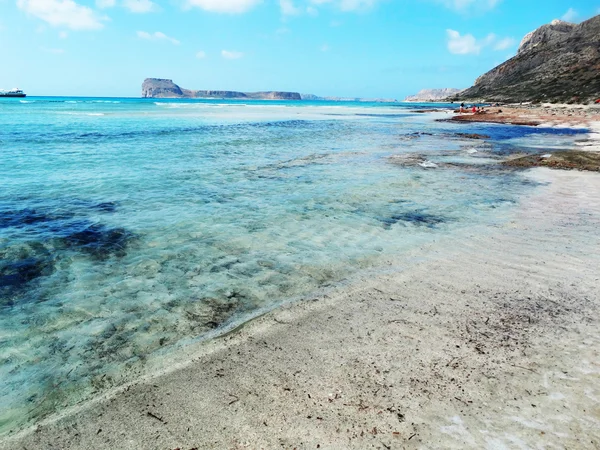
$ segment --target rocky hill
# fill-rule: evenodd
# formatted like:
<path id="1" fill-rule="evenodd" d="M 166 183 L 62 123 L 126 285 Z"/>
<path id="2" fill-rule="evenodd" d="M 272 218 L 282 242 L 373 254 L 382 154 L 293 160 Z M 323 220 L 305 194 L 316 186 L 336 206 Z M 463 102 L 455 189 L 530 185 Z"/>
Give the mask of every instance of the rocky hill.
<path id="1" fill-rule="evenodd" d="M 445 99 L 459 94 L 462 90 L 454 88 L 443 88 L 441 89 L 424 89 L 420 91 L 415 95 L 407 96 L 404 101 L 407 102 L 428 102 L 441 101 Z"/>
<path id="2" fill-rule="evenodd" d="M 600 98 L 600 15 L 578 25 L 556 20 L 528 34 L 521 43 L 517 55 L 478 78 L 473 86 L 451 99 L 460 101 L 521 102 L 588 103 Z"/>
<path id="3" fill-rule="evenodd" d="M 237 99 L 253 99 L 276 100 L 301 100 L 300 94 L 293 92 L 279 92 L 275 91 L 248 93 L 232 91 L 193 90 L 182 88 L 169 79 L 146 78 L 142 85 L 142 98 L 214 98 Z"/>

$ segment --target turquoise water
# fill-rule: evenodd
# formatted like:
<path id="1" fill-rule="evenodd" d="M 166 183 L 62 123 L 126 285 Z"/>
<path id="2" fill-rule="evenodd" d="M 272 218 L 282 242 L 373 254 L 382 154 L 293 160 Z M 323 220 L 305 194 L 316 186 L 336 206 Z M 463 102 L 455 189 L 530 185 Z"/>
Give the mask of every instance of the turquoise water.
<path id="1" fill-rule="evenodd" d="M 185 345 L 287 299 L 304 296 L 367 269 L 371 270 L 419 245 L 476 224 L 500 225 L 519 197 L 533 188 L 518 173 L 498 168 L 498 158 L 514 151 L 536 151 L 545 147 L 569 147 L 578 132 L 495 125 L 469 125 L 468 131 L 491 136 L 485 141 L 464 140 L 453 133 L 467 131 L 462 125 L 433 121 L 438 116 L 411 112 L 420 105 L 307 102 L 267 102 L 54 98 L 29 98 L 0 100 L 0 380 L 0 433 L 19 427 L 136 377 Z M 438 166 L 434 170 L 405 162 L 409 153 Z"/>

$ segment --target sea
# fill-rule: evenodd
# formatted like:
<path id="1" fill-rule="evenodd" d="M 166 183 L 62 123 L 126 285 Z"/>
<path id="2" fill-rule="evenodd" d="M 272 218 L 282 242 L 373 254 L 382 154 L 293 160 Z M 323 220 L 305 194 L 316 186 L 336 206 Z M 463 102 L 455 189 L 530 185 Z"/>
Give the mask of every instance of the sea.
<path id="1" fill-rule="evenodd" d="M 300 301 L 367 272 L 376 273 L 420 246 L 459 234 L 467 228 L 503 226 L 521 198 L 538 187 L 521 172 L 505 168 L 499 163 L 510 154 L 547 152 L 573 146 L 586 130 L 447 122 L 448 112 L 422 113 L 423 108 L 451 109 L 452 105 L 385 103 L 30 97 L 0 101 L 0 434 L 16 431 L 160 368 L 163 361 L 201 341 L 213 338 L 285 302 Z M 459 133 L 478 133 L 478 139 Z"/>

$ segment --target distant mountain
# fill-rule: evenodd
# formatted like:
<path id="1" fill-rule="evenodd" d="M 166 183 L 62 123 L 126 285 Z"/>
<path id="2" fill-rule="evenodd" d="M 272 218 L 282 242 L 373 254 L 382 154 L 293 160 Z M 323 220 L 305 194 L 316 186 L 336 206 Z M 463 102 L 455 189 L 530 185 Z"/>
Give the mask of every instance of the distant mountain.
<path id="1" fill-rule="evenodd" d="M 293 92 L 282 92 L 274 91 L 249 93 L 233 91 L 192 90 L 182 88 L 169 79 L 147 78 L 142 85 L 142 98 L 211 98 L 234 99 L 250 99 L 273 100 L 301 100 L 300 94 Z"/>
<path id="2" fill-rule="evenodd" d="M 462 91 L 461 89 L 451 88 L 443 88 L 441 89 L 424 89 L 420 91 L 415 95 L 407 96 L 405 99 L 406 102 L 428 102 L 441 101 L 458 94 Z"/>
<path id="3" fill-rule="evenodd" d="M 317 96 L 313 94 L 301 94 L 302 100 L 315 101 L 325 101 L 348 102 L 363 102 L 386 103 L 390 103 L 397 102 L 397 99 L 385 98 L 366 98 L 346 97 L 324 96 Z"/>
<path id="4" fill-rule="evenodd" d="M 457 95 L 453 100 L 481 100 L 491 102 L 521 102 L 588 103 L 600 98 L 600 16 L 596 16 L 578 25 L 556 20 L 526 35 L 519 48 L 517 55 L 478 78 L 474 86 Z"/>

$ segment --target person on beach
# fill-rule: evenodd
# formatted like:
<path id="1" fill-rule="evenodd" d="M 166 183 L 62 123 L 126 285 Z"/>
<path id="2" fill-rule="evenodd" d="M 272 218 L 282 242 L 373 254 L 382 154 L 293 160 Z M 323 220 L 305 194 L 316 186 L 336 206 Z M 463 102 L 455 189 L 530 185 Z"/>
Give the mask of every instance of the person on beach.
<path id="1" fill-rule="evenodd" d="M 465 104 L 463 103 L 461 103 L 460 108 L 460 113 L 463 113 L 464 112 Z"/>
<path id="2" fill-rule="evenodd" d="M 477 112 L 477 107 L 474 105 L 473 104 L 472 111 L 474 114 Z"/>

